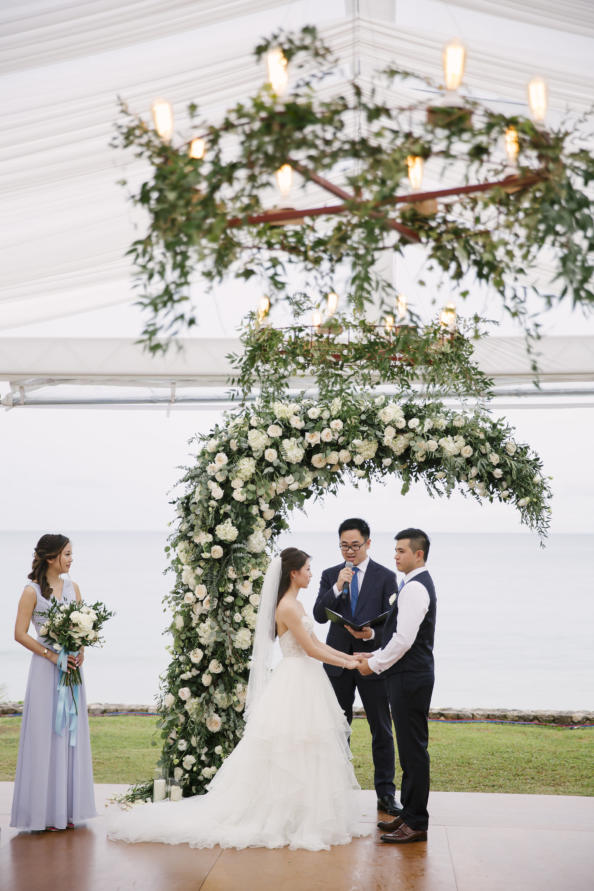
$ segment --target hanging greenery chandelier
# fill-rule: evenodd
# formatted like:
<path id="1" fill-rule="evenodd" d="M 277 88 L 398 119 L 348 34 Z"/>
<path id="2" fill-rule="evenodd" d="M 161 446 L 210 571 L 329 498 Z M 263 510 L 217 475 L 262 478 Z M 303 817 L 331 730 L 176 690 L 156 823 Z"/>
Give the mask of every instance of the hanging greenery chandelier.
<path id="1" fill-rule="evenodd" d="M 396 312 L 397 290 L 377 272 L 378 257 L 384 252 L 404 254 L 410 245 L 422 245 L 430 272 L 435 272 L 464 299 L 473 284 L 488 286 L 527 330 L 534 330 L 527 306 L 530 292 L 540 298 L 543 309 L 565 298 L 586 307 L 593 305 L 594 222 L 588 188 L 594 177 L 594 160 L 571 128 L 545 129 L 546 84 L 536 77 L 530 84 L 532 117 L 504 115 L 456 93 L 464 67 L 463 51 L 455 42 L 446 53 L 446 89 L 392 66 L 378 72 L 368 90 L 355 79 L 331 93 L 339 62 L 311 26 L 294 35 L 279 31 L 255 48 L 256 59 L 267 58 L 269 81 L 250 99 L 238 103 L 214 123 L 201 118 L 197 104 L 188 105 L 189 129 L 175 139 L 172 107 L 161 99 L 153 105 L 154 127 L 122 105 L 115 146 L 129 148 L 152 166 L 152 175 L 130 199 L 148 212 L 148 231 L 131 245 L 141 303 L 148 315 L 141 339 L 152 352 L 166 348 L 170 339 L 197 323 L 190 292 L 192 281 L 200 277 L 210 285 L 231 276 L 239 281 L 257 279 L 269 305 L 285 299 L 293 310 L 301 310 L 304 294 L 315 307 L 337 290 L 337 278 L 347 270 L 348 280 L 344 296 L 350 313 L 360 317 L 367 304 L 375 304 L 384 327 Z M 420 79 L 442 98 L 393 106 L 384 96 Z M 554 288 L 542 290 L 534 278 L 545 248 L 553 265 Z M 457 185 L 422 190 L 423 166 L 440 164 L 440 177 Z M 289 207 L 297 180 L 308 197 L 308 207 Z M 275 199 L 275 181 L 282 199 Z"/>

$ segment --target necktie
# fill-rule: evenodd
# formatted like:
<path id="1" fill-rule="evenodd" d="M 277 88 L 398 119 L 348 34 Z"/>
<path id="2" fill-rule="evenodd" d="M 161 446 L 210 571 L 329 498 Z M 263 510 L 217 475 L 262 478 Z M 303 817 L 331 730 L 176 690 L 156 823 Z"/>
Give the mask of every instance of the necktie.
<path id="1" fill-rule="evenodd" d="M 403 577 L 399 584 L 398 589 L 398 594 L 401 591 L 405 583 L 405 579 Z"/>
<path id="2" fill-rule="evenodd" d="M 353 569 L 353 577 L 351 581 L 350 588 L 350 592 L 351 614 L 354 618 L 356 610 L 358 597 L 359 593 L 358 578 L 358 567 L 354 566 Z"/>

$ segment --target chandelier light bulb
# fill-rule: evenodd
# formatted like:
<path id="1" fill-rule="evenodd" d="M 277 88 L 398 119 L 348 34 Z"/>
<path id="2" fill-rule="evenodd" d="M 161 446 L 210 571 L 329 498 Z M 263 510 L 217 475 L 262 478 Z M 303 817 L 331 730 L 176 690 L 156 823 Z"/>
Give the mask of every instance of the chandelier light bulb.
<path id="1" fill-rule="evenodd" d="M 515 127 L 511 126 L 505 130 L 505 148 L 508 158 L 513 165 L 517 160 L 519 152 L 519 144 L 518 133 Z"/>
<path id="2" fill-rule="evenodd" d="M 454 91 L 458 89 L 462 82 L 465 67 L 466 51 L 464 46 L 458 39 L 454 39 L 445 46 L 443 52 L 443 64 L 445 85 L 448 91 Z"/>
<path id="3" fill-rule="evenodd" d="M 334 292 L 330 292 L 327 296 L 327 315 L 331 316 L 335 313 L 338 306 L 339 300 L 339 295 Z"/>
<path id="4" fill-rule="evenodd" d="M 386 315 L 384 324 L 386 333 L 390 333 L 394 328 L 395 320 L 393 315 Z"/>
<path id="5" fill-rule="evenodd" d="M 400 322 L 404 319 L 407 313 L 407 301 L 405 295 L 398 293 L 396 300 L 396 306 L 397 316 Z"/>
<path id="6" fill-rule="evenodd" d="M 200 137 L 195 137 L 191 142 L 189 148 L 189 157 L 193 159 L 199 160 L 204 158 L 206 149 L 206 143 L 205 139 Z"/>
<path id="7" fill-rule="evenodd" d="M 286 58 L 280 48 L 274 48 L 267 54 L 267 62 L 268 78 L 273 91 L 277 96 L 282 97 L 287 90 L 289 80 L 288 63 Z"/>
<path id="8" fill-rule="evenodd" d="M 320 310 L 315 310 L 312 315 L 312 326 L 318 331 L 322 323 L 322 314 Z"/>
<path id="9" fill-rule="evenodd" d="M 161 99 L 157 99 L 152 103 L 151 110 L 155 128 L 159 135 L 165 142 L 169 142 L 173 134 L 174 124 L 174 118 L 172 106 L 167 100 Z"/>
<path id="10" fill-rule="evenodd" d="M 546 116 L 548 100 L 548 89 L 546 81 L 541 77 L 534 77 L 529 83 L 527 88 L 528 94 L 528 101 L 533 120 L 538 123 L 543 122 Z"/>
<path id="11" fill-rule="evenodd" d="M 423 178 L 423 167 L 424 165 L 423 158 L 419 156 L 409 155 L 407 158 L 408 176 L 412 191 L 419 191 L 421 187 Z"/>
<path id="12" fill-rule="evenodd" d="M 263 322 L 267 316 L 269 312 L 270 308 L 270 301 L 267 295 L 263 295 L 260 299 L 258 306 L 257 317 L 259 323 Z"/>
<path id="13" fill-rule="evenodd" d="M 275 174 L 277 185 L 283 199 L 286 199 L 291 191 L 293 178 L 293 170 L 290 164 L 284 164 L 277 170 Z"/>
<path id="14" fill-rule="evenodd" d="M 442 328 L 449 332 L 454 332 L 456 329 L 456 306 L 452 303 L 448 303 L 443 308 L 440 315 L 440 324 Z"/>

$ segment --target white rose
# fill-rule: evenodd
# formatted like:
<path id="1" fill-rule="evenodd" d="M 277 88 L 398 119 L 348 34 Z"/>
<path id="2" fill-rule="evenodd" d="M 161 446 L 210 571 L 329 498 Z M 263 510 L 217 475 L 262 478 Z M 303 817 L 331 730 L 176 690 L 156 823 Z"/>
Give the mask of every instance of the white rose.
<path id="1" fill-rule="evenodd" d="M 332 430 L 338 432 L 342 431 L 344 425 L 343 424 L 342 420 L 338 419 L 333 419 L 330 423 L 329 425 Z"/>
<path id="2" fill-rule="evenodd" d="M 500 479 L 503 475 L 503 471 L 499 468 L 495 468 L 492 472 L 494 477 Z"/>
<path id="3" fill-rule="evenodd" d="M 182 630 L 184 626 L 184 619 L 182 615 L 178 614 L 175 616 L 174 623 L 177 630 Z"/>
<path id="4" fill-rule="evenodd" d="M 213 454 L 212 453 L 216 452 L 219 447 L 219 442 L 215 439 L 210 439 L 206 445 L 206 449 L 209 453 Z"/>
<path id="5" fill-rule="evenodd" d="M 279 438 L 282 434 L 282 429 L 279 425 L 273 424 L 268 427 L 267 431 L 267 435 L 272 438 Z"/>
<path id="6" fill-rule="evenodd" d="M 223 666 L 217 659 L 212 659 L 209 665 L 208 671 L 214 674 L 222 673 L 223 669 Z"/>
<path id="7" fill-rule="evenodd" d="M 531 498 L 525 497 L 524 497 L 517 502 L 519 507 L 523 507 L 527 505 L 529 503 L 530 499 Z"/>
<path id="8" fill-rule="evenodd" d="M 183 766 L 186 770 L 190 770 L 193 765 L 194 765 L 196 760 L 194 756 L 190 754 L 184 757 L 182 762 Z"/>
<path id="9" fill-rule="evenodd" d="M 511 456 L 515 454 L 517 448 L 515 443 L 511 441 L 509 441 L 505 443 L 505 449 L 507 453 Z"/>
<path id="10" fill-rule="evenodd" d="M 165 708 L 169 709 L 174 705 L 175 701 L 175 697 L 169 692 L 164 696 L 163 703 L 165 707 Z"/>
<path id="11" fill-rule="evenodd" d="M 191 691 L 188 687 L 183 687 L 179 690 L 178 694 L 179 698 L 185 701 L 189 700 L 192 696 Z"/>
<path id="12" fill-rule="evenodd" d="M 244 580 L 237 586 L 238 590 L 242 595 L 247 596 L 251 593 L 253 589 L 251 580 Z"/>
<path id="13" fill-rule="evenodd" d="M 204 584 L 200 584 L 196 586 L 195 590 L 195 594 L 197 598 L 201 600 L 205 597 L 207 593 L 207 589 L 205 585 Z"/>
<path id="14" fill-rule="evenodd" d="M 414 417 L 415 418 L 411 418 L 408 422 L 408 426 L 410 429 L 414 429 L 418 428 L 420 424 L 420 420 L 418 418 Z"/>
<path id="15" fill-rule="evenodd" d="M 308 410 L 307 414 L 310 419 L 314 420 L 320 417 L 321 411 L 319 407 L 315 406 L 313 406 Z"/>
<path id="16" fill-rule="evenodd" d="M 228 458 L 226 454 L 222 452 L 220 452 L 215 455 L 214 463 L 220 468 L 224 466 L 228 463 Z"/>
<path id="17" fill-rule="evenodd" d="M 499 456 L 495 453 L 490 453 L 488 456 L 492 464 L 497 465 L 499 462 Z"/>
<path id="18" fill-rule="evenodd" d="M 311 462 L 313 466 L 319 469 L 323 468 L 326 464 L 326 457 L 320 453 L 316 453 L 311 457 Z"/>
<path id="19" fill-rule="evenodd" d="M 460 415 L 456 415 L 453 419 L 453 425 L 457 427 L 461 427 L 464 425 L 465 421 L 464 417 Z"/>
<path id="20" fill-rule="evenodd" d="M 249 601 L 256 609 L 259 605 L 260 601 L 260 595 L 256 593 L 252 593 L 249 597 Z"/>
<path id="21" fill-rule="evenodd" d="M 341 463 L 345 464 L 350 462 L 352 458 L 350 451 L 346 450 L 347 449 L 343 449 L 339 451 L 339 459 Z"/>
<path id="22" fill-rule="evenodd" d="M 223 549 L 222 547 L 218 545 L 214 545 L 211 550 L 211 557 L 214 559 L 220 559 L 223 555 Z"/>
<path id="23" fill-rule="evenodd" d="M 203 652 L 200 648 L 196 648 L 188 653 L 190 659 L 192 663 L 197 664 L 202 660 L 203 656 Z"/>
<path id="24" fill-rule="evenodd" d="M 281 449 L 283 454 L 289 462 L 297 464 L 301 462 L 305 453 L 301 443 L 296 439 L 286 439 L 282 441 Z"/>
<path id="25" fill-rule="evenodd" d="M 276 449 L 272 448 L 267 448 L 264 453 L 264 457 L 268 462 L 272 463 L 276 461 L 278 456 Z"/>
<path id="26" fill-rule="evenodd" d="M 292 416 L 293 410 L 293 406 L 283 403 L 279 402 L 275 402 L 272 406 L 273 411 L 276 417 L 280 419 L 287 419 Z"/>
<path id="27" fill-rule="evenodd" d="M 305 437 L 306 442 L 310 445 L 315 445 L 319 444 L 320 440 L 320 431 L 309 431 L 311 432 L 306 432 Z"/>
<path id="28" fill-rule="evenodd" d="M 208 481 L 208 486 L 210 490 L 211 495 L 214 499 L 219 500 L 223 497 L 224 492 L 216 483 L 212 481 Z"/>
<path id="29" fill-rule="evenodd" d="M 467 445 L 466 444 L 463 448 L 462 446 L 461 453 L 462 457 L 466 458 L 470 458 L 473 454 L 473 450 L 471 446 Z"/>
<path id="30" fill-rule="evenodd" d="M 266 509 L 268 510 L 264 510 L 262 514 L 263 518 L 267 521 L 272 520 L 275 515 L 275 511 L 271 509 Z"/>
<path id="31" fill-rule="evenodd" d="M 220 717 L 216 714 L 212 714 L 207 717 L 206 722 L 207 729 L 211 732 L 218 732 L 222 725 L 222 721 Z"/>
<path id="32" fill-rule="evenodd" d="M 304 425 L 304 421 L 299 417 L 295 415 L 293 415 L 289 418 L 289 422 L 292 427 L 296 429 L 302 429 Z"/>
<path id="33" fill-rule="evenodd" d="M 244 502 L 247 498 L 246 494 L 243 489 L 235 489 L 232 494 L 233 499 L 239 502 Z"/>
<path id="34" fill-rule="evenodd" d="M 190 592 L 187 592 L 184 596 L 183 600 L 185 604 L 190 604 L 194 602 L 195 598 L 194 594 Z"/>
<path id="35" fill-rule="evenodd" d="M 177 746 L 178 750 L 183 752 L 183 751 L 187 750 L 188 744 L 186 740 L 184 739 L 180 739 L 177 744 Z"/>
<path id="36" fill-rule="evenodd" d="M 212 682 L 212 676 L 207 672 L 205 672 L 202 676 L 201 680 L 203 685 L 205 686 L 209 686 Z"/>

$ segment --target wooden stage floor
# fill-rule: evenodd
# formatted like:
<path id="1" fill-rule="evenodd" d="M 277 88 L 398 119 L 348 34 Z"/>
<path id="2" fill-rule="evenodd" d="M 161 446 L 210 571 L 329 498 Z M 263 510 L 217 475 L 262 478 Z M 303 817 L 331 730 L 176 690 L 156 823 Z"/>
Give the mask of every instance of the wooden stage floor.
<path id="1" fill-rule="evenodd" d="M 591 891 L 594 887 L 594 798 L 433 792 L 430 799 L 431 824 L 428 841 L 400 847 L 380 844 L 378 829 L 369 837 L 319 853 L 251 848 L 246 850 L 195 850 L 188 847 L 150 844 L 129 845 L 107 841 L 101 816 L 74 831 L 29 833 L 8 829 L 12 783 L 0 783 L 0 888 L 4 891 L 189 891 L 347 891 L 534 891 Z M 377 817 L 374 792 L 360 792 L 362 821 L 376 823 Z M 125 787 L 96 785 L 98 812 L 104 813 L 104 802 Z"/>

